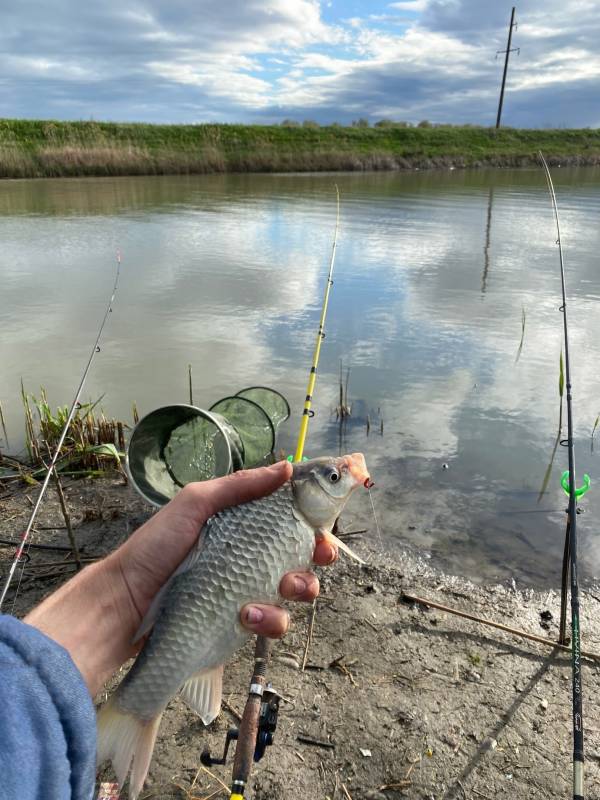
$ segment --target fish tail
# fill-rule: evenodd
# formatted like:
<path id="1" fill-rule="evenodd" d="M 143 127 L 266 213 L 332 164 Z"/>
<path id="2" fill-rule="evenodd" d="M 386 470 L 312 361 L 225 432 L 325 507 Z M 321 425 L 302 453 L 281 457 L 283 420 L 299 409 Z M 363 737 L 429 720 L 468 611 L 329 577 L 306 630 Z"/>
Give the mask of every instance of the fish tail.
<path id="1" fill-rule="evenodd" d="M 112 762 L 119 785 L 123 786 L 131 766 L 131 773 L 129 793 L 130 800 L 136 800 L 143 786 L 149 767 L 162 714 L 162 710 L 152 719 L 144 722 L 133 714 L 119 708 L 114 696 L 98 711 L 97 726 L 98 730 L 97 763 L 99 765 L 109 758 Z"/>

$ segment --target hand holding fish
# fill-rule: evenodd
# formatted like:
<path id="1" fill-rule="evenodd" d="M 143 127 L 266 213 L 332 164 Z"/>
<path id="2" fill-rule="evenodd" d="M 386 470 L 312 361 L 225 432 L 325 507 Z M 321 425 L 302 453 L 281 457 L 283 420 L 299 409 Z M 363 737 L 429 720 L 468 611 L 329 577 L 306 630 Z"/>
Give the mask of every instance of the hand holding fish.
<path id="1" fill-rule="evenodd" d="M 288 462 L 281 462 L 270 467 L 241 472 L 209 482 L 189 485 L 134 533 L 120 548 L 103 560 L 88 567 L 32 610 L 25 620 L 64 646 L 80 669 L 92 695 L 96 694 L 108 678 L 127 660 L 139 651 L 144 640 L 131 644 L 154 597 L 196 543 L 199 531 L 207 519 L 221 509 L 249 501 L 273 492 L 291 476 L 292 468 Z M 250 632 L 277 638 L 286 632 L 289 622 L 288 612 L 274 605 L 250 604 L 241 610 L 241 622 Z M 294 571 L 284 575 L 279 587 L 280 594 L 287 600 L 312 601 L 319 591 L 319 581 L 312 572 Z M 323 566 L 332 563 L 338 557 L 335 544 L 320 540 L 316 545 L 313 556 L 315 564 Z"/>
<path id="2" fill-rule="evenodd" d="M 281 636 L 287 628 L 286 612 L 274 607 L 283 597 L 310 600 L 318 593 L 318 581 L 308 570 L 314 558 L 321 564 L 335 561 L 338 546 L 356 558 L 345 544 L 332 535 L 332 527 L 354 489 L 370 482 L 363 455 L 318 458 L 289 466 L 288 462 L 204 483 L 189 484 L 108 558 L 83 572 L 34 610 L 27 620 L 68 648 L 93 693 L 127 659 L 137 653 L 137 660 L 98 715 L 98 764 L 110 758 L 121 786 L 131 769 L 130 798 L 137 799 L 147 774 L 162 713 L 176 693 L 208 724 L 220 713 L 224 664 L 252 632 Z"/>

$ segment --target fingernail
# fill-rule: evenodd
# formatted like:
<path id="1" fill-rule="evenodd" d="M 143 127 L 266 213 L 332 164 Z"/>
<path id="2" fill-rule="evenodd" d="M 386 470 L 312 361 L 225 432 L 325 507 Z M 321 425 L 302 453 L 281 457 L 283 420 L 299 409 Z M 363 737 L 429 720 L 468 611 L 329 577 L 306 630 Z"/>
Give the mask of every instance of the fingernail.
<path id="1" fill-rule="evenodd" d="M 290 466 L 290 462 L 286 460 L 282 460 L 270 466 L 270 470 L 281 473 L 281 472 L 288 473 Z"/>
<path id="2" fill-rule="evenodd" d="M 246 614 L 246 619 L 249 624 L 256 624 L 260 623 L 263 619 L 264 615 L 262 610 L 256 607 L 250 607 Z"/>
<path id="3" fill-rule="evenodd" d="M 307 582 L 301 578 L 296 576 L 294 579 L 294 593 L 299 596 L 303 594 L 307 590 L 308 586 Z"/>
<path id="4" fill-rule="evenodd" d="M 329 559 L 328 564 L 331 564 L 337 560 L 338 554 L 337 548 L 335 546 L 331 546 L 330 558 Z"/>

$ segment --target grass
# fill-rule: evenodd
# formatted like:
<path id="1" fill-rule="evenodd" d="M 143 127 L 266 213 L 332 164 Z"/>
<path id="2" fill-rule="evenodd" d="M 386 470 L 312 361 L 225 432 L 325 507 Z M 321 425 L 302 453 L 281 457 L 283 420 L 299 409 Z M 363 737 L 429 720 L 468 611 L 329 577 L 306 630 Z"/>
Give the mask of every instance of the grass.
<path id="1" fill-rule="evenodd" d="M 14 178 L 101 175 L 178 174 L 227 172 L 259 172 L 386 169 L 482 166 L 522 166 L 537 163 L 537 151 L 542 148 L 550 164 L 563 163 L 591 164 L 600 163 L 600 129 L 522 129 L 443 125 L 427 127 L 388 126 L 382 127 L 343 127 L 338 125 L 310 127 L 200 124 L 196 125 L 155 125 L 131 123 L 71 122 L 0 119 L 0 177 Z"/>
<path id="2" fill-rule="evenodd" d="M 95 412 L 100 400 L 93 403 L 82 404 L 76 411 L 61 449 L 60 460 L 57 466 L 58 471 L 70 471 L 95 472 L 108 468 L 120 468 L 121 457 L 125 448 L 124 423 L 106 417 L 103 411 Z M 25 417 L 26 444 L 32 467 L 45 467 L 56 449 L 69 415 L 69 407 L 60 405 L 54 412 L 48 402 L 45 390 L 41 389 L 39 398 L 27 393 L 21 384 L 21 394 Z"/>

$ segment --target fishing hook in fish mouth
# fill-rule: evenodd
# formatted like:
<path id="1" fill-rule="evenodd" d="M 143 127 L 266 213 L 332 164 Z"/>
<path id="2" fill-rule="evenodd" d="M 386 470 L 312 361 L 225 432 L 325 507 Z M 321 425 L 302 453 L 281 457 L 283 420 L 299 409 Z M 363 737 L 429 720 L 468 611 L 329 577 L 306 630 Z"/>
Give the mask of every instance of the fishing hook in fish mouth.
<path id="1" fill-rule="evenodd" d="M 364 487 L 368 490 L 369 490 L 376 484 L 369 478 L 371 477 L 367 477 L 364 482 Z"/>

